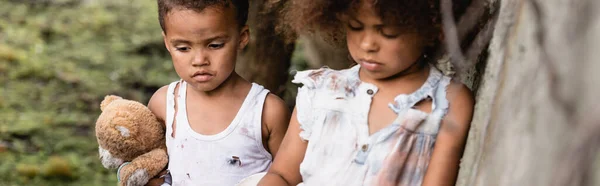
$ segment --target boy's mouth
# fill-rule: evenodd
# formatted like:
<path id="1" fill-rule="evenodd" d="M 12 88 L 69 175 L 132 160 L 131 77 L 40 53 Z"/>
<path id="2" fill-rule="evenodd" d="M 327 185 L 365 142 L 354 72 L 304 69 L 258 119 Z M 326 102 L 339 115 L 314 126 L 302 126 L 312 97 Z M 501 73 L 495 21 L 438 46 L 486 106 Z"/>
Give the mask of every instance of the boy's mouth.
<path id="1" fill-rule="evenodd" d="M 206 71 L 199 71 L 195 73 L 192 76 L 193 79 L 199 82 L 205 82 L 211 80 L 214 76 L 214 75 Z"/>

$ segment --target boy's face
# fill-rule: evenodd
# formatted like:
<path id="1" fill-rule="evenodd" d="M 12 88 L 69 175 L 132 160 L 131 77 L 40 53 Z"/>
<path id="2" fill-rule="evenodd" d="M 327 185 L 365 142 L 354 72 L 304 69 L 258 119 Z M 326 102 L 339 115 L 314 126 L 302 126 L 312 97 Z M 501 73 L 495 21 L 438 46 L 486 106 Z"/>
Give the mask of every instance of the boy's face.
<path id="1" fill-rule="evenodd" d="M 345 23 L 346 27 L 347 46 L 352 57 L 361 67 L 361 71 L 372 79 L 383 79 L 391 77 L 410 67 L 420 57 L 425 44 L 419 33 L 403 31 L 399 26 L 390 25 L 386 25 L 369 4 L 363 2 L 359 10 L 349 17 Z"/>
<path id="2" fill-rule="evenodd" d="M 237 56 L 237 51 L 244 48 L 247 43 L 249 35 L 247 25 L 241 29 L 236 21 L 233 8 L 217 7 L 208 7 L 200 12 L 184 9 L 174 9 L 167 14 L 164 19 L 165 27 L 166 32 L 163 32 L 164 42 L 171 56 L 177 74 L 191 86 L 197 90 L 202 91 L 209 91 L 213 90 L 223 83 L 233 73 Z"/>

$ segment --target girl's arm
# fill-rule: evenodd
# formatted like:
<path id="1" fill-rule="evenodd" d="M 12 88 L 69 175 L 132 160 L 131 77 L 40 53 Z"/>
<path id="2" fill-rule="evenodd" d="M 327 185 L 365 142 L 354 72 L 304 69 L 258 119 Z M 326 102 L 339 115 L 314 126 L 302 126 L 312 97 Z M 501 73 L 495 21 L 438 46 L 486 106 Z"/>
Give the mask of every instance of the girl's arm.
<path id="1" fill-rule="evenodd" d="M 259 182 L 258 186 L 273 186 L 296 185 L 303 181 L 302 180 L 299 169 L 301 163 L 304 158 L 304 156 L 307 146 L 307 142 L 302 140 L 299 135 L 301 131 L 297 118 L 296 109 L 294 109 L 287 132 L 271 167 L 263 179 Z"/>
<path id="2" fill-rule="evenodd" d="M 473 113 L 473 108 L 474 102 L 472 94 L 467 87 L 460 83 L 453 82 L 448 86 L 447 95 L 449 103 L 449 108 L 447 114 L 442 121 L 440 130 L 437 137 L 433 153 L 423 182 L 423 186 L 438 186 L 455 185 L 456 179 L 458 173 L 460 161 L 465 145 Z"/>

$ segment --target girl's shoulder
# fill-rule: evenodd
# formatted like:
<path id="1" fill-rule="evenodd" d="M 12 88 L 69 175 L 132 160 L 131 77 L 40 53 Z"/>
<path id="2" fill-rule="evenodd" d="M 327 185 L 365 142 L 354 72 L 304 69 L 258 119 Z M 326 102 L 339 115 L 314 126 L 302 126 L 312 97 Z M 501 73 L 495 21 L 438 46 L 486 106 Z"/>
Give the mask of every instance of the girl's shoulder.
<path id="1" fill-rule="evenodd" d="M 303 87 L 310 89 L 343 89 L 358 85 L 360 81 L 358 77 L 358 65 L 347 69 L 337 70 L 326 67 L 321 67 L 323 68 L 309 70 L 299 71 L 296 73 L 292 82 L 298 84 L 303 84 Z"/>

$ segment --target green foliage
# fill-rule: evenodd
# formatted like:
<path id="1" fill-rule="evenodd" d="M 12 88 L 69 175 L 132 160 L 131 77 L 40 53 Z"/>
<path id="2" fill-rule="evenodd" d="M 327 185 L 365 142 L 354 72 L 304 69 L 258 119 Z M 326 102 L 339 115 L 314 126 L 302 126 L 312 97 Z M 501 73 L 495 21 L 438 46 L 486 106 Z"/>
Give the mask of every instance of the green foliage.
<path id="1" fill-rule="evenodd" d="M 153 92 L 161 86 L 177 79 L 168 55 L 162 44 L 161 32 L 157 19 L 155 1 L 137 0 L 114 0 L 92 1 L 72 0 L 34 1 L 14 1 L 0 0 L 0 185 L 116 185 L 115 170 L 105 170 L 100 163 L 94 133 L 95 120 L 100 113 L 99 103 L 106 94 L 115 94 L 131 99 L 146 103 Z"/>

